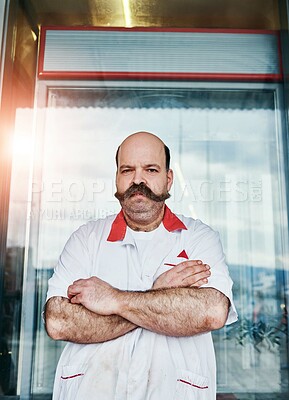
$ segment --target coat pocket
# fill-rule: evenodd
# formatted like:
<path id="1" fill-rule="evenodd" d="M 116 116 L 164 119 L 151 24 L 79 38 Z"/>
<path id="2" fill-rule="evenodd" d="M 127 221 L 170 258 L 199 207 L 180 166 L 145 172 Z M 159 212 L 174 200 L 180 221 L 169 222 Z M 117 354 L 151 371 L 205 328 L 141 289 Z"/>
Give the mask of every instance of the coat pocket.
<path id="1" fill-rule="evenodd" d="M 193 372 L 185 370 L 177 370 L 177 377 L 175 395 L 173 400 L 207 400 L 209 385 L 208 378 L 197 374 Z"/>
<path id="2" fill-rule="evenodd" d="M 75 400 L 77 397 L 78 390 L 81 383 L 84 377 L 86 372 L 87 364 L 82 364 L 78 365 L 70 365 L 62 367 L 62 373 L 60 379 L 60 389 L 59 400 Z"/>

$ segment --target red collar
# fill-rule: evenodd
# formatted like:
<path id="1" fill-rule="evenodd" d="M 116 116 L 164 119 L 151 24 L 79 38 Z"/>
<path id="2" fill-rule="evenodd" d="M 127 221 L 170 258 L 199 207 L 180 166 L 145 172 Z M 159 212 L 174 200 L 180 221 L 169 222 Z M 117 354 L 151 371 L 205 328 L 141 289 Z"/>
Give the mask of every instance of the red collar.
<path id="1" fill-rule="evenodd" d="M 111 228 L 107 241 L 115 242 L 116 241 L 123 240 L 125 236 L 127 226 L 122 209 L 113 222 Z M 162 221 L 165 228 L 170 232 L 177 230 L 187 229 L 183 222 L 173 213 L 171 211 L 166 205 L 165 210 L 163 221 Z"/>

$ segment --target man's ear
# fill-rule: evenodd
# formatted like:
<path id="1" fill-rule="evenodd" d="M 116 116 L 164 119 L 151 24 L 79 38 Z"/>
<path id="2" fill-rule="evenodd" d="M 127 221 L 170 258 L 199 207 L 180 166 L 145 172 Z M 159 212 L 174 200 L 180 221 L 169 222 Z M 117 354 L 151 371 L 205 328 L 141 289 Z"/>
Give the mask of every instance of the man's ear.
<path id="1" fill-rule="evenodd" d="M 169 192 L 170 189 L 173 183 L 173 178 L 174 178 L 173 174 L 173 170 L 171 169 L 170 168 L 167 172 L 167 191 Z"/>

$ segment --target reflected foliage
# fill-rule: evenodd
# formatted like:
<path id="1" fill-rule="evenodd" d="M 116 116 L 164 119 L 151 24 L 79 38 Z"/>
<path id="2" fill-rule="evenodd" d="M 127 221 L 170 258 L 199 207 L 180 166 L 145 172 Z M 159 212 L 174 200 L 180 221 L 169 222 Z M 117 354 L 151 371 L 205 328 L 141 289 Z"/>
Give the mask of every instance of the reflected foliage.
<path id="1" fill-rule="evenodd" d="M 261 353 L 262 347 L 270 351 L 274 351 L 280 344 L 282 337 L 287 334 L 286 330 L 287 330 L 285 319 L 278 322 L 276 319 L 271 319 L 266 322 L 262 320 L 257 321 L 253 321 L 247 318 L 243 318 L 237 323 L 227 328 L 227 333 L 226 340 L 235 340 L 238 345 L 244 346 L 248 344 L 252 344 L 256 350 Z"/>

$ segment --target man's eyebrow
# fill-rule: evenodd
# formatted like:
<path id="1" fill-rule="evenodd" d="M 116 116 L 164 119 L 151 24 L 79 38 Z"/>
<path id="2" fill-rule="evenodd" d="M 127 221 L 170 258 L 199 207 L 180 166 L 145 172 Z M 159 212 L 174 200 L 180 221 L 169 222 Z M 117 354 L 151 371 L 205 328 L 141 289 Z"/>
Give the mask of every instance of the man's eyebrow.
<path id="1" fill-rule="evenodd" d="M 124 165 L 120 165 L 119 169 L 124 169 L 129 168 L 127 169 L 134 168 L 132 166 L 127 164 L 122 164 Z"/>
<path id="2" fill-rule="evenodd" d="M 141 167 L 146 168 L 152 168 L 152 167 L 160 169 L 160 165 L 155 163 L 156 164 L 151 163 L 153 164 L 146 164 Z M 134 167 L 128 164 L 122 164 L 124 165 L 120 165 L 119 169 L 129 169 L 134 168 Z"/>
<path id="3" fill-rule="evenodd" d="M 148 168 L 154 167 L 160 169 L 160 165 L 158 164 L 147 164 L 143 167 Z"/>

